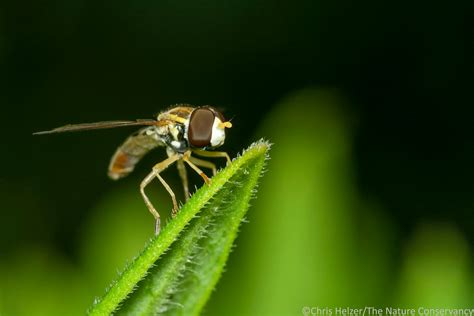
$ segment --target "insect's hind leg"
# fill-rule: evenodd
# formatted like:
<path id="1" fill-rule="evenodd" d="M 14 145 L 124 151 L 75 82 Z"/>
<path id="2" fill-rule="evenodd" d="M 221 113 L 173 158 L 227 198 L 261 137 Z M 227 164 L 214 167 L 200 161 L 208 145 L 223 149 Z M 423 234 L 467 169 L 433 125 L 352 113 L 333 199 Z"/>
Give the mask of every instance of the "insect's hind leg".
<path id="1" fill-rule="evenodd" d="M 181 157 L 178 155 L 174 155 L 155 165 L 152 170 L 143 180 L 140 185 L 140 191 L 142 195 L 146 205 L 151 213 L 154 217 L 156 221 L 155 230 L 155 234 L 158 235 L 160 231 L 160 227 L 161 223 L 160 216 L 145 193 L 144 190 L 145 188 L 155 177 L 159 179 L 162 184 L 171 196 L 173 203 L 173 209 L 172 214 L 176 215 L 178 208 L 174 192 L 172 190 L 169 186 L 160 175 L 159 173 L 166 169 L 169 166 Z"/>

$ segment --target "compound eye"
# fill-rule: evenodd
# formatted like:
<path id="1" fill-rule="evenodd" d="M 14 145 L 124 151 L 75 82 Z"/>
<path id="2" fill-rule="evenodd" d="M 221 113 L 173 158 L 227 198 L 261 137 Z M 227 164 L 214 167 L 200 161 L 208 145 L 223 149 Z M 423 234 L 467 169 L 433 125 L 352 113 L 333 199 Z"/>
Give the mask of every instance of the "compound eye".
<path id="1" fill-rule="evenodd" d="M 213 112 L 207 108 L 198 108 L 192 112 L 190 119 L 188 133 L 188 139 L 191 146 L 196 147 L 204 147 L 209 146 L 211 141 L 212 135 L 213 126 L 215 117 Z"/>

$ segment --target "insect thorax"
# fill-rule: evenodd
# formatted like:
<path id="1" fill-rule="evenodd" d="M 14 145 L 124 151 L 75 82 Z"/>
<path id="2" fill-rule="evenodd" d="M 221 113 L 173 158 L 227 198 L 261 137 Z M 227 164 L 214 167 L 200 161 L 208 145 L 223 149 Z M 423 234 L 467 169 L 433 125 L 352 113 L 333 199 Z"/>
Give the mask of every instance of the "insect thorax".
<path id="1" fill-rule="evenodd" d="M 176 123 L 157 127 L 157 133 L 164 144 L 168 147 L 175 151 L 175 152 L 182 153 L 188 150 L 189 148 L 188 142 L 185 138 L 185 128 L 184 124 Z"/>

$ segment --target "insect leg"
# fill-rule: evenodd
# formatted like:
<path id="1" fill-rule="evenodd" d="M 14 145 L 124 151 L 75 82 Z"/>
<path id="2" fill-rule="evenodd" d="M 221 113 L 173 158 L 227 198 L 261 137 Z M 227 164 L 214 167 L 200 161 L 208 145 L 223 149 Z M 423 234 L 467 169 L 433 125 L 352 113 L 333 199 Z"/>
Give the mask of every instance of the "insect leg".
<path id="1" fill-rule="evenodd" d="M 147 185 L 155 178 L 155 173 L 152 171 L 144 178 L 140 185 L 140 191 L 147 207 L 152 215 L 153 215 L 156 221 L 155 228 L 155 234 L 158 235 L 160 231 L 160 216 L 158 212 L 153 206 L 149 199 L 145 193 L 144 190 Z"/>
<path id="2" fill-rule="evenodd" d="M 190 160 L 190 151 L 189 151 L 184 154 L 183 159 L 187 164 L 201 176 L 206 184 L 210 184 L 210 180 L 204 172 L 200 169 L 193 163 Z"/>
<path id="3" fill-rule="evenodd" d="M 178 155 L 174 155 L 157 164 L 153 167 L 153 171 L 155 175 L 160 181 L 165 188 L 171 196 L 173 205 L 172 216 L 175 217 L 177 213 L 178 209 L 178 207 L 175 195 L 172 189 L 171 188 L 160 175 L 159 173 L 166 169 L 169 166 L 180 158 L 180 156 Z"/>
<path id="4" fill-rule="evenodd" d="M 156 223 L 155 230 L 155 234 L 158 235 L 160 231 L 160 215 L 153 206 L 149 199 L 146 195 L 144 191 L 145 187 L 156 177 L 158 178 L 165 188 L 168 191 L 172 198 L 173 204 L 173 213 L 177 213 L 177 205 L 175 196 L 173 192 L 167 183 L 163 179 L 159 174 L 160 172 L 164 170 L 170 165 L 180 158 L 178 154 L 170 157 L 159 163 L 154 166 L 152 172 L 150 172 L 140 184 L 140 191 L 144 199 L 145 203 L 149 210 L 151 214 L 155 217 Z"/>
<path id="5" fill-rule="evenodd" d="M 226 152 L 208 151 L 198 149 L 194 149 L 193 152 L 203 157 L 208 157 L 212 158 L 221 157 L 225 157 L 227 161 L 227 165 L 229 165 L 231 164 L 231 160 L 229 156 Z"/>
<path id="6" fill-rule="evenodd" d="M 190 161 L 196 165 L 197 166 L 211 169 L 212 171 L 213 176 L 215 176 L 217 171 L 216 166 L 215 164 L 209 161 L 204 160 L 194 157 L 190 156 Z"/>
<path id="7" fill-rule="evenodd" d="M 187 172 L 183 160 L 178 160 L 177 163 L 177 168 L 182 181 L 184 192 L 186 202 L 189 198 L 189 192 L 188 181 Z"/>

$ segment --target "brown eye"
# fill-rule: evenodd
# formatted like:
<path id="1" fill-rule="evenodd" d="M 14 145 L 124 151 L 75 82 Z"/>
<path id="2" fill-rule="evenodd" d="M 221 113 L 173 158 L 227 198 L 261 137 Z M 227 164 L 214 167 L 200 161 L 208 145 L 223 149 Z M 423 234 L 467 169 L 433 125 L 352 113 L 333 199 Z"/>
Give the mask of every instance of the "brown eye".
<path id="1" fill-rule="evenodd" d="M 205 147 L 210 145 L 212 134 L 212 130 L 215 116 L 211 110 L 207 108 L 198 108 L 192 112 L 190 119 L 188 133 L 188 139 L 191 146 L 196 147 Z"/>

